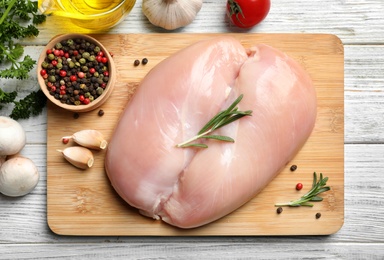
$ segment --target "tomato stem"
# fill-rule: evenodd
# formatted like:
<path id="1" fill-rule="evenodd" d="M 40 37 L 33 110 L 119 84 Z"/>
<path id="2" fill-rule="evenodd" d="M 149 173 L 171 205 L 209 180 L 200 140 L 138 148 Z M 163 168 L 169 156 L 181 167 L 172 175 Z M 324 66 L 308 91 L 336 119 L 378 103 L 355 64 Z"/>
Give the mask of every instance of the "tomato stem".
<path id="1" fill-rule="evenodd" d="M 239 14 L 241 14 L 244 19 L 245 17 L 242 10 L 240 6 L 236 1 L 232 0 L 228 0 L 228 2 L 230 9 L 230 15 L 231 17 L 234 13 L 235 14 L 237 21 L 244 25 L 239 18 Z"/>

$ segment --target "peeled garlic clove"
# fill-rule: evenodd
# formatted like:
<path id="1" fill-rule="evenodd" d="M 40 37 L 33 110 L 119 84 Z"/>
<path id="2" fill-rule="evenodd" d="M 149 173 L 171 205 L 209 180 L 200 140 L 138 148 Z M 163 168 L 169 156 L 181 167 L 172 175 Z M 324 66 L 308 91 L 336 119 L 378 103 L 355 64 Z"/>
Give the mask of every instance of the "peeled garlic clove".
<path id="1" fill-rule="evenodd" d="M 97 150 L 101 150 L 106 148 L 108 143 L 105 139 L 102 133 L 96 130 L 82 130 L 75 133 L 70 137 L 63 137 L 62 139 L 68 138 L 72 138 L 76 143 L 84 147 L 91 149 Z"/>
<path id="2" fill-rule="evenodd" d="M 169 30 L 173 30 L 187 25 L 191 23 L 195 18 L 197 14 L 200 10 L 202 6 L 203 2 L 202 0 L 143 0 L 142 5 L 142 10 L 144 14 L 152 24 L 163 28 Z"/>
<path id="3" fill-rule="evenodd" d="M 78 146 L 72 146 L 74 147 L 69 147 L 64 149 L 63 151 L 59 150 L 57 151 L 62 152 L 63 155 L 66 160 L 76 167 L 80 168 L 81 169 L 86 169 L 91 168 L 94 162 L 94 158 L 92 152 L 88 149 L 84 147 Z"/>

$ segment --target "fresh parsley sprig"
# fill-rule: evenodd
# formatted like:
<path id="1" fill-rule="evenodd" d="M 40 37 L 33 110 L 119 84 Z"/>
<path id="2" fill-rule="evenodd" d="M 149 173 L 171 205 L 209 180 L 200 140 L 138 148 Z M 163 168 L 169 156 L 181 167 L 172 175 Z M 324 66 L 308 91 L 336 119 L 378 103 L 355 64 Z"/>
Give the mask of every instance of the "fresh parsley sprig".
<path id="1" fill-rule="evenodd" d="M 285 203 L 281 203 L 275 204 L 276 207 L 280 207 L 285 206 L 295 207 L 304 206 L 313 207 L 313 203 L 309 203 L 310 201 L 314 202 L 318 202 L 323 200 L 323 198 L 318 196 L 319 194 L 330 190 L 330 186 L 326 186 L 327 180 L 328 182 L 328 177 L 323 178 L 323 176 L 321 172 L 319 182 L 317 179 L 317 175 L 315 171 L 314 173 L 313 182 L 311 190 L 304 195 L 299 199 Z"/>
<path id="2" fill-rule="evenodd" d="M 24 56 L 24 47 L 18 41 L 25 38 L 38 36 L 39 32 L 36 25 L 40 24 L 46 20 L 46 16 L 38 13 L 38 2 L 29 0 L 1 0 L 0 5 L 0 78 L 4 78 L 8 79 L 13 78 L 21 80 L 29 78 L 29 73 L 37 62 L 28 55 Z M 15 119 L 23 118 L 27 118 L 31 115 L 36 115 L 37 111 L 41 111 L 46 104 L 46 100 L 42 100 L 42 94 L 40 90 L 32 93 L 19 101 L 15 101 L 16 96 L 14 91 L 7 93 L 0 89 L 0 109 L 2 108 L 2 104 L 13 103 L 15 106 L 10 116 Z"/>
<path id="3" fill-rule="evenodd" d="M 0 10 L 2 14 L 0 18 L 0 64 L 4 62 L 10 62 L 10 67 L 0 71 L 0 77 L 7 78 L 11 78 L 24 79 L 28 78 L 28 73 L 33 67 L 36 62 L 28 55 L 27 55 L 21 60 L 24 50 L 20 44 L 14 41 L 25 38 L 38 36 L 39 32 L 35 25 L 39 24 L 45 21 L 45 15 L 39 14 L 37 7 L 37 1 L 23 0 L 25 1 L 17 0 L 12 0 L 10 1 L 0 1 Z"/>
<path id="4" fill-rule="evenodd" d="M 239 111 L 237 107 L 236 107 L 243 98 L 243 94 L 241 94 L 227 109 L 220 112 L 213 117 L 197 134 L 197 135 L 186 141 L 178 144 L 177 143 L 176 147 L 186 148 L 184 147 L 191 147 L 208 148 L 207 144 L 199 143 L 192 143 L 201 138 L 209 139 L 213 139 L 221 141 L 230 142 L 234 142 L 234 139 L 230 137 L 221 135 L 210 135 L 211 132 L 215 131 L 215 130 L 233 122 L 245 116 L 249 116 L 252 114 L 252 110 L 243 111 Z"/>

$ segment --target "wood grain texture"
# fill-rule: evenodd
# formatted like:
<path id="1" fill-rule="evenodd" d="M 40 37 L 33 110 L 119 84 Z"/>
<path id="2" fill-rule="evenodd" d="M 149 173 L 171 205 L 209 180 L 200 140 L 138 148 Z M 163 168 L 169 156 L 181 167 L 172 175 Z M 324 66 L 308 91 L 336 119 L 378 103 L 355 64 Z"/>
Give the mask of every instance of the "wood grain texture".
<path id="1" fill-rule="evenodd" d="M 292 162 L 300 166 L 294 174 L 290 173 L 288 164 L 279 176 L 254 199 L 233 213 L 215 222 L 200 228 L 185 230 L 174 228 L 166 224 L 139 215 L 136 210 L 129 207 L 117 196 L 111 187 L 104 171 L 104 151 L 95 153 L 96 162 L 92 168 L 84 172 L 67 163 L 56 150 L 61 150 L 65 147 L 60 141 L 61 137 L 83 129 L 98 129 L 109 139 L 121 113 L 135 88 L 135 82 L 139 82 L 153 66 L 176 51 L 196 41 L 210 37 L 215 37 L 219 34 L 184 34 L 182 38 L 178 34 L 158 35 L 154 34 L 140 35 L 139 34 L 107 36 L 113 44 L 109 44 L 104 34 L 95 36 L 113 53 L 118 72 L 118 81 L 110 98 L 102 108 L 106 113 L 102 118 L 97 118 L 97 111 L 80 114 L 80 118 L 73 120 L 73 113 L 64 111 L 50 103 L 48 107 L 47 139 L 47 190 L 48 224 L 55 233 L 69 235 L 181 235 L 278 235 L 331 234 L 339 230 L 343 223 L 344 217 L 344 149 L 343 46 L 337 37 L 329 35 L 283 34 L 268 35 L 264 34 L 231 34 L 242 42 L 245 47 L 249 47 L 258 42 L 269 44 L 285 52 L 303 65 L 313 79 L 318 97 L 318 114 L 315 128 L 309 140 Z M 314 171 L 322 172 L 329 177 L 332 190 L 325 195 L 325 201 L 312 208 L 286 208 L 281 215 L 276 214 L 275 203 L 296 199 L 300 194 L 294 190 L 295 184 L 301 180 L 306 188 L 311 186 Z M 132 67 L 133 60 L 146 56 L 150 61 L 146 66 Z M 322 218 L 318 220 L 314 217 L 317 212 L 322 212 Z M 297 219 L 300 219 L 302 228 L 297 230 Z M 315 225 L 321 221 L 323 225 Z"/>

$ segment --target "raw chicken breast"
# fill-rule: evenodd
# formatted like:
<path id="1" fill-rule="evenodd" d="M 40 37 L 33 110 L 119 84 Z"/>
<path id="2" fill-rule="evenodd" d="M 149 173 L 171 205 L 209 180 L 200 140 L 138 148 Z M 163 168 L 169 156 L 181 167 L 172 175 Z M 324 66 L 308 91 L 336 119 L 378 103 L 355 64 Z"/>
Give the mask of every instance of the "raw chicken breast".
<path id="1" fill-rule="evenodd" d="M 132 206 L 138 208 L 143 215 L 162 220 L 172 225 L 183 228 L 193 228 L 212 222 L 232 212 L 251 199 L 273 179 L 287 162 L 295 155 L 305 142 L 313 129 L 316 117 L 316 93 L 309 76 L 297 63 L 283 53 L 266 45 L 258 45 L 247 51 L 237 40 L 227 37 L 220 37 L 196 43 L 167 58 L 148 73 L 122 115 L 109 144 L 106 157 L 106 170 L 111 183 L 120 196 Z M 242 118 L 214 132 L 232 137 L 236 143 L 227 143 L 214 140 L 204 140 L 210 148 L 176 148 L 175 145 L 192 137 L 218 112 L 228 107 L 241 93 L 245 96 L 238 106 L 240 110 L 253 110 L 252 116 Z"/>

